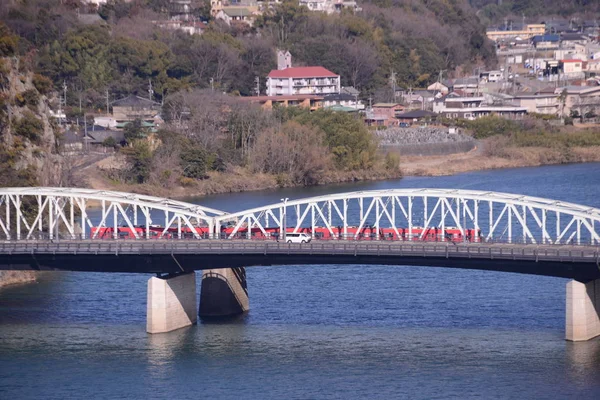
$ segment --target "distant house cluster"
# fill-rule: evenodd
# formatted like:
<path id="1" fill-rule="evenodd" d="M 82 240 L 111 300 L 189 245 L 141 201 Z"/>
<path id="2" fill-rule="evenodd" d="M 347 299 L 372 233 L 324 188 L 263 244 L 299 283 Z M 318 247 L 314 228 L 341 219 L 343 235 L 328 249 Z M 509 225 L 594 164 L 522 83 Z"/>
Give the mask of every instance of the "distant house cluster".
<path id="1" fill-rule="evenodd" d="M 112 112 L 104 114 L 86 114 L 85 120 L 69 121 L 65 122 L 65 133 L 63 137 L 63 148 L 68 153 L 98 150 L 106 151 L 106 146 L 109 142 L 113 145 L 125 145 L 125 131 L 128 125 L 137 120 L 147 132 L 153 133 L 162 124 L 161 111 L 161 104 L 149 99 L 134 95 L 131 95 L 110 103 Z"/>
<path id="2" fill-rule="evenodd" d="M 490 71 L 488 75 L 480 73 L 473 77 L 479 79 L 479 92 L 495 103 L 526 108 L 528 113 L 537 113 L 565 117 L 595 118 L 600 112 L 600 26 L 597 20 L 557 20 L 549 20 L 542 24 L 522 24 L 505 22 L 504 26 L 488 29 L 487 36 L 496 42 L 499 61 L 499 71 Z"/>

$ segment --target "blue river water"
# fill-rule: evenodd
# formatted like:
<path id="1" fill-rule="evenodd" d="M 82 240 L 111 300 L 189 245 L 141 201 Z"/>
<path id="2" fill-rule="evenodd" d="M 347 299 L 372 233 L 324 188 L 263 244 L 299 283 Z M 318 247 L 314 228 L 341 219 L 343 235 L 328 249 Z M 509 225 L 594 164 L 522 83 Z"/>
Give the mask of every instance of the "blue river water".
<path id="1" fill-rule="evenodd" d="M 576 344 L 564 341 L 565 305 L 565 279 L 504 273 L 419 267 L 355 266 L 314 266 L 251 267 L 247 271 L 251 311 L 237 320 L 218 323 L 203 323 L 168 334 L 148 335 L 145 331 L 146 283 L 149 275 L 45 272 L 35 284 L 0 289 L 0 399 L 79 399 L 83 398 L 130 399 L 281 399 L 354 398 L 467 399 L 471 398 L 600 399 L 600 339 Z M 600 164 L 579 164 L 470 173 L 447 177 L 419 178 L 319 187 L 223 195 L 192 199 L 207 206 L 233 211 L 271 202 L 328 193 L 400 187 L 437 187 L 492 190 L 547 197 L 600 207 Z"/>

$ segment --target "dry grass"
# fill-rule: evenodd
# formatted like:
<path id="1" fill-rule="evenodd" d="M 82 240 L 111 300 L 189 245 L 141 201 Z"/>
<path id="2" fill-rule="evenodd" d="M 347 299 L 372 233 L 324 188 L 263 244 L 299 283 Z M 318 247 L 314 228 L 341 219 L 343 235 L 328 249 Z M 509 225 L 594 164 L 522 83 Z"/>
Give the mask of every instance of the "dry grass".
<path id="1" fill-rule="evenodd" d="M 436 176 L 451 175 L 466 172 L 493 169 L 537 166 L 544 165 L 583 162 L 600 162 L 600 146 L 582 147 L 574 147 L 565 149 L 538 147 L 501 147 L 498 142 L 486 142 L 481 150 L 475 150 L 469 153 L 435 157 L 411 157 L 402 160 L 401 167 L 405 175 L 422 176 Z"/>

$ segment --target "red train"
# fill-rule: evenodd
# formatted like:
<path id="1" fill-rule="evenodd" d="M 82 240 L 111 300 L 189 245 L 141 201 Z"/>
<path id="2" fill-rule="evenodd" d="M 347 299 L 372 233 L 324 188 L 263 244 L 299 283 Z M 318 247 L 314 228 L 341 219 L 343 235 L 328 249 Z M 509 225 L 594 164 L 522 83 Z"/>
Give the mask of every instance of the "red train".
<path id="1" fill-rule="evenodd" d="M 299 228 L 297 232 L 306 233 L 312 236 L 317 240 L 338 240 L 342 239 L 355 240 L 427 241 L 478 242 L 482 241 L 481 230 L 466 229 L 464 237 L 461 229 L 454 227 L 447 227 L 443 230 L 437 227 L 426 228 L 414 227 L 410 230 L 406 228 L 397 228 L 397 234 L 394 228 L 377 228 L 370 226 L 362 227 L 359 231 L 358 227 L 347 227 L 345 236 L 343 227 L 336 226 L 329 229 L 325 227 L 315 227 L 314 236 L 311 228 Z M 262 230 L 258 228 L 252 228 L 250 233 L 253 240 L 279 240 L 279 227 L 269 227 Z M 178 237 L 177 227 L 168 228 L 164 233 L 164 226 L 150 225 L 148 239 L 157 239 L 162 235 L 162 239 L 172 239 Z M 91 236 L 100 239 L 114 239 L 114 231 L 112 227 L 91 227 Z M 117 238 L 122 239 L 135 239 L 135 235 L 129 226 L 117 227 Z M 240 227 L 232 239 L 248 239 L 248 227 Z M 220 239 L 228 239 L 234 230 L 234 226 L 225 226 L 221 228 Z M 206 239 L 210 237 L 209 227 L 194 227 L 201 238 Z M 187 226 L 181 228 L 182 239 L 191 239 L 195 237 L 191 229 Z M 134 228 L 139 238 L 146 238 L 146 226 L 139 226 Z M 295 229 L 287 227 L 286 232 L 291 233 Z"/>

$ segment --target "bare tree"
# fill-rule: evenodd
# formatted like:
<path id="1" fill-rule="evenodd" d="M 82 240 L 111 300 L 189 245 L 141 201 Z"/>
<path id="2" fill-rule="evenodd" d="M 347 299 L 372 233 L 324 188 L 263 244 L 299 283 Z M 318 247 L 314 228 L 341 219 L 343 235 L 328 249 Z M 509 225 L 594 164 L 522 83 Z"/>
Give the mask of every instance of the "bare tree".
<path id="1" fill-rule="evenodd" d="M 346 50 L 344 53 L 344 57 L 350 73 L 350 81 L 355 88 L 359 88 L 366 85 L 376 72 L 379 64 L 376 50 L 369 44 L 362 40 L 357 40 L 346 45 Z"/>

